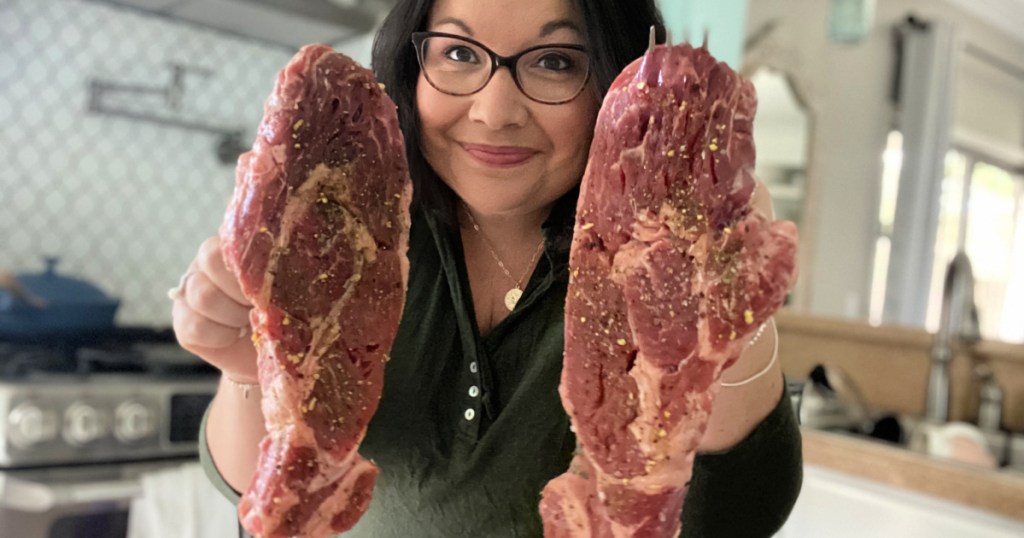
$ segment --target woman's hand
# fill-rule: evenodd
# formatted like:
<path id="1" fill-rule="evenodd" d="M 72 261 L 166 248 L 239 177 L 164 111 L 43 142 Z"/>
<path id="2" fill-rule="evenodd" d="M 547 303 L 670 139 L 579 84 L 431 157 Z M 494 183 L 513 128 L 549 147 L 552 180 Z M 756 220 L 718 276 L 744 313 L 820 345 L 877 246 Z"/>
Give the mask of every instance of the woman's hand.
<path id="1" fill-rule="evenodd" d="M 732 383 L 748 379 L 770 364 L 770 369 L 767 374 L 748 384 L 726 388 L 720 391 L 713 404 L 710 418 L 698 450 L 702 452 L 720 452 L 734 446 L 749 435 L 775 407 L 782 389 L 783 379 L 780 364 L 772 359 L 776 348 L 777 332 L 774 319 L 770 318 L 765 322 L 769 325 L 763 336 L 748 346 L 734 363 L 723 373 L 722 381 Z M 757 180 L 751 202 L 752 208 L 770 220 L 775 219 L 771 194 L 763 182 Z"/>
<path id="2" fill-rule="evenodd" d="M 174 297 L 172 314 L 174 331 L 180 345 L 222 371 L 226 376 L 235 381 L 245 383 L 255 383 L 257 379 L 256 351 L 249 337 L 251 333 L 249 315 L 252 306 L 243 294 L 237 279 L 224 264 L 218 235 L 213 236 L 202 243 L 195 258 L 191 263 Z"/>
<path id="3" fill-rule="evenodd" d="M 751 200 L 751 204 L 754 209 L 762 214 L 770 220 L 775 220 L 775 215 L 772 198 L 770 192 L 765 183 L 759 179 L 755 179 L 755 188 Z"/>

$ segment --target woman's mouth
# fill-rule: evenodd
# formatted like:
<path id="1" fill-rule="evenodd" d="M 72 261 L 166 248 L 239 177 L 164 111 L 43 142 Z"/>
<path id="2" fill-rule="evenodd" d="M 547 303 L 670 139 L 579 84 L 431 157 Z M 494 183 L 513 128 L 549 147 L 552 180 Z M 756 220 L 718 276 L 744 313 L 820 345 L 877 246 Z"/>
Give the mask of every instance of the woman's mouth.
<path id="1" fill-rule="evenodd" d="M 479 144 L 474 144 L 462 143 L 461 146 L 467 153 L 480 163 L 491 167 L 506 168 L 521 165 L 538 153 L 536 150 L 530 148 L 513 146 L 495 146 Z"/>

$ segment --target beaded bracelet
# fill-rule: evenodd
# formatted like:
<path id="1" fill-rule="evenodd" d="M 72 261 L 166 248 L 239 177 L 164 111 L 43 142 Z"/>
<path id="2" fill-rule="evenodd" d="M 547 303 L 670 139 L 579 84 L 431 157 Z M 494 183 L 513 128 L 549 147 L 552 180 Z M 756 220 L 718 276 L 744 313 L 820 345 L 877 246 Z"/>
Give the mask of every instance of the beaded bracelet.
<path id="1" fill-rule="evenodd" d="M 748 384 L 766 375 L 771 369 L 777 360 L 778 356 L 778 333 L 777 328 L 773 323 L 773 330 L 775 338 L 773 351 L 771 359 L 763 369 L 748 378 L 741 381 L 729 383 L 724 382 L 720 383 L 722 387 L 736 387 Z M 765 322 L 759 329 L 755 335 L 747 345 L 748 347 L 754 344 L 761 336 L 769 323 Z"/>

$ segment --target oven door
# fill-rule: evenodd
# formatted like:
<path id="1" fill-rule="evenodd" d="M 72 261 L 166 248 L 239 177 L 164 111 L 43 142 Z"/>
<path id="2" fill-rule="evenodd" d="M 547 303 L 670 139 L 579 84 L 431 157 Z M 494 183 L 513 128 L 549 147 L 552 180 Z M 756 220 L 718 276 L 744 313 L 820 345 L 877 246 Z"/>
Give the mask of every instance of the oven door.
<path id="1" fill-rule="evenodd" d="M 142 494 L 142 475 L 182 465 L 182 460 L 173 462 L 93 465 L 16 470 L 0 469 L 0 534 L 4 537 L 35 538 L 122 538 L 127 535 L 129 510 L 132 499 Z"/>

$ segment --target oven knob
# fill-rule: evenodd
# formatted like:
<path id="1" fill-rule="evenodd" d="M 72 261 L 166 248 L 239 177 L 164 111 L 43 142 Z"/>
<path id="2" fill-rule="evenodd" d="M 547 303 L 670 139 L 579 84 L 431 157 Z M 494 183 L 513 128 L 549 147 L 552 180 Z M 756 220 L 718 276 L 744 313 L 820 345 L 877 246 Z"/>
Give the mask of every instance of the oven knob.
<path id="1" fill-rule="evenodd" d="M 134 401 L 128 401 L 119 405 L 115 412 L 115 425 L 114 432 L 116 437 L 123 442 L 129 443 L 141 440 L 152 435 L 156 429 L 155 417 L 152 411 L 142 403 Z"/>
<path id="2" fill-rule="evenodd" d="M 10 430 L 10 441 L 13 446 L 24 449 L 50 441 L 57 436 L 58 428 L 58 423 L 55 411 L 44 409 L 35 404 L 29 403 L 23 403 L 14 408 L 8 415 L 8 423 Z"/>
<path id="3" fill-rule="evenodd" d="M 65 422 L 64 437 L 70 443 L 76 445 L 85 445 L 103 437 L 107 434 L 109 428 L 106 417 L 97 409 L 89 404 L 79 402 L 72 405 L 65 411 Z"/>

